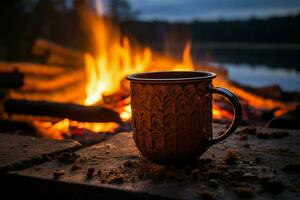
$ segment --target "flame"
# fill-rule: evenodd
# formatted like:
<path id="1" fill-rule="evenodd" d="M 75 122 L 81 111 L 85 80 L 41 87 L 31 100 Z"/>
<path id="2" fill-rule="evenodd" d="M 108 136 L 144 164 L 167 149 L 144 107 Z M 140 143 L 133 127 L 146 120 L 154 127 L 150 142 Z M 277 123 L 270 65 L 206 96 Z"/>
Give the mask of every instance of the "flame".
<path id="1" fill-rule="evenodd" d="M 187 42 L 183 51 L 182 62 L 179 62 L 161 55 L 156 55 L 155 59 L 152 50 L 148 47 L 141 47 L 138 45 L 131 42 L 128 36 L 121 36 L 119 29 L 113 22 L 101 15 L 103 8 L 101 4 L 97 4 L 97 8 L 99 12 L 99 16 L 93 15 L 89 12 L 82 12 L 84 21 L 88 25 L 91 30 L 91 36 L 94 43 L 95 56 L 88 53 L 84 55 L 86 78 L 86 83 L 85 88 L 86 98 L 81 102 L 86 106 L 103 103 L 103 96 L 111 95 L 121 90 L 121 83 L 128 74 L 150 71 L 171 70 L 193 70 L 193 63 L 190 54 L 192 45 L 191 40 Z M 48 129 L 50 128 L 52 132 L 55 132 L 55 139 L 62 139 L 63 137 L 56 132 L 60 130 L 64 134 L 68 133 L 71 126 L 75 126 L 79 128 L 85 128 L 97 132 L 104 132 L 116 129 L 118 125 L 115 123 L 82 123 L 65 119 L 54 124 L 45 123 L 41 126 Z M 124 102 L 128 102 L 116 109 L 120 114 L 120 118 L 124 121 L 128 121 L 131 117 L 130 98 L 129 98 Z"/>
<path id="2" fill-rule="evenodd" d="M 224 109 L 223 109 L 217 105 L 215 104 L 213 104 L 212 112 L 213 116 L 213 119 L 231 119 L 233 118 L 233 114 Z"/>
<path id="3" fill-rule="evenodd" d="M 121 84 L 120 86 L 121 81 L 125 78 L 127 74 L 141 72 L 146 70 L 150 63 L 151 59 L 151 50 L 148 48 L 143 49 L 142 52 L 137 52 L 132 56 L 128 38 L 125 37 L 122 44 L 117 45 L 113 45 L 106 50 L 113 53 L 109 54 L 107 52 L 101 53 L 94 59 L 91 55 L 87 54 L 85 55 L 86 71 L 87 75 L 86 94 L 86 98 L 84 102 L 85 105 L 92 105 L 102 100 L 103 95 L 110 95 L 120 90 Z M 99 52 L 106 51 L 104 50 Z"/>
<path id="4" fill-rule="evenodd" d="M 94 45 L 92 49 L 94 49 L 93 54 L 87 53 L 84 56 L 86 77 L 85 94 L 86 98 L 82 100 L 82 104 L 87 106 L 97 104 L 101 105 L 105 103 L 103 99 L 104 96 L 109 96 L 124 90 L 121 83 L 128 74 L 150 71 L 175 70 L 193 70 L 194 66 L 191 56 L 192 41 L 188 41 L 184 48 L 182 56 L 182 61 L 178 61 L 172 58 L 154 52 L 148 47 L 142 47 L 130 40 L 128 36 L 122 36 L 117 25 L 102 15 L 103 11 L 103 7 L 101 1 L 97 1 L 98 16 L 92 14 L 92 12 L 82 12 L 83 21 L 89 28 L 91 32 L 91 37 Z M 63 139 L 64 135 L 68 135 L 72 126 L 84 129 L 88 129 L 95 132 L 107 132 L 115 130 L 119 125 L 115 123 L 85 123 L 73 121 L 65 119 L 56 123 L 44 122 L 39 122 L 40 131 L 44 136 L 56 139 Z M 227 80 L 214 79 L 214 83 L 230 89 L 235 93 L 244 97 L 253 105 L 257 107 L 274 107 L 273 102 L 258 99 L 255 95 L 246 92 L 230 85 Z M 120 118 L 124 121 L 129 121 L 131 117 L 130 96 L 115 106 L 110 105 L 110 108 L 114 108 L 120 114 Z M 217 105 L 213 104 L 212 114 L 214 119 L 233 119 L 233 114 Z M 279 110 L 274 113 L 275 116 L 288 112 L 285 110 Z M 45 134 L 45 130 L 50 130 Z"/>
<path id="5" fill-rule="evenodd" d="M 110 95 L 121 90 L 121 81 L 129 74 L 148 71 L 159 71 L 166 62 L 165 58 L 158 57 L 156 61 L 160 66 L 150 66 L 153 62 L 153 55 L 152 50 L 148 47 L 143 48 L 132 44 L 127 36 L 121 36 L 120 32 L 117 26 L 102 16 L 91 16 L 87 14 L 84 16 L 92 28 L 92 36 L 95 46 L 96 55 L 94 57 L 89 54 L 85 54 L 85 63 L 87 79 L 86 88 L 86 98 L 84 102 L 85 105 L 92 105 L 101 102 L 104 95 Z M 191 46 L 191 41 L 188 41 L 185 46 L 183 53 L 183 61 L 169 66 L 167 70 L 193 70 L 193 63 L 190 56 Z M 131 113 L 130 106 L 128 105 L 121 110 L 120 115 L 121 119 L 126 120 L 131 119 Z M 102 5 L 98 5 L 100 14 L 102 13 L 103 9 Z"/>
<path id="6" fill-rule="evenodd" d="M 193 68 L 193 62 L 191 56 L 191 49 L 192 45 L 191 41 L 188 41 L 185 46 L 183 53 L 183 63 L 186 69 L 186 66 L 192 66 Z"/>

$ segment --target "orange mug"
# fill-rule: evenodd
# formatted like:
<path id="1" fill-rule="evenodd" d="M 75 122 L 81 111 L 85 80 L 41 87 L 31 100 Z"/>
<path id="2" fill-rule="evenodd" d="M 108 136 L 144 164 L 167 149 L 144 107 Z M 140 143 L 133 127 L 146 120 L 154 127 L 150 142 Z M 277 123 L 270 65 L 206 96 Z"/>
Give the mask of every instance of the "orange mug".
<path id="1" fill-rule="evenodd" d="M 212 83 L 212 79 L 216 77 L 215 73 L 200 71 L 168 71 L 164 72 L 155 72 L 135 74 L 126 77 L 130 81 L 131 93 L 132 123 L 133 127 L 133 137 L 137 147 L 142 155 L 157 163 L 166 163 L 183 162 L 195 159 L 202 155 L 210 146 L 219 142 L 225 139 L 235 131 L 241 119 L 242 113 L 242 107 L 237 97 L 227 89 L 218 87 L 213 87 Z M 212 138 L 212 93 L 217 93 L 223 95 L 230 100 L 234 111 L 234 118 L 228 130 L 217 138 Z"/>

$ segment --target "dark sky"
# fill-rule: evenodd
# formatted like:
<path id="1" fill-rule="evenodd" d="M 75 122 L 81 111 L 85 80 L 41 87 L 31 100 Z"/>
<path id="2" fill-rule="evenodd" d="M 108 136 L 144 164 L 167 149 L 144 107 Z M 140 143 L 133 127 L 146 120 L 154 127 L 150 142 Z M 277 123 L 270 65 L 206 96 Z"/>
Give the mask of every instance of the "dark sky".
<path id="1" fill-rule="evenodd" d="M 195 19 L 209 20 L 228 19 L 247 19 L 253 17 L 263 18 L 271 16 L 279 16 L 300 13 L 300 0 L 128 0 L 133 8 L 133 9 L 141 12 L 140 19 L 145 20 L 163 19 L 169 21 L 189 21 Z"/>

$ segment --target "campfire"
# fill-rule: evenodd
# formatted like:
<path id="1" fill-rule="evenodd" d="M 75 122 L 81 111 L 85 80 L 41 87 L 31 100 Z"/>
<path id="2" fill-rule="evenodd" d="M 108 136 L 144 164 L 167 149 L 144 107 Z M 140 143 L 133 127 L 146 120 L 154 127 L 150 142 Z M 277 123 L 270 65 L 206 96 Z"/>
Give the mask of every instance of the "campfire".
<path id="1" fill-rule="evenodd" d="M 110 19 L 101 15 L 96 15 L 88 10 L 82 10 L 82 20 L 89 29 L 96 53 L 83 52 L 66 47 L 41 38 L 37 39 L 34 43 L 32 53 L 36 56 L 43 59 L 44 63 L 8 62 L 0 62 L 2 88 L 6 88 L 1 101 L 2 106 L 1 119 L 17 122 L 28 123 L 36 129 L 37 134 L 44 137 L 56 139 L 73 138 L 95 135 L 97 133 L 112 133 L 124 130 L 130 126 L 131 113 L 130 106 L 130 96 L 129 83 L 124 79 L 127 74 L 150 71 L 183 70 L 205 70 L 215 72 L 218 76 L 213 85 L 226 87 L 239 96 L 244 105 L 244 120 L 259 118 L 262 114 L 269 113 L 273 116 L 279 116 L 296 108 L 297 103 L 288 103 L 278 98 L 271 98 L 260 94 L 255 90 L 251 90 L 228 79 L 226 70 L 219 68 L 194 64 L 191 57 L 192 41 L 187 41 L 182 51 L 182 56 L 181 60 L 163 54 L 141 45 L 126 35 L 122 35 L 116 23 Z M 213 117 L 216 122 L 228 123 L 233 118 L 233 114 L 230 105 L 226 103 L 226 100 L 216 96 L 213 108 Z"/>

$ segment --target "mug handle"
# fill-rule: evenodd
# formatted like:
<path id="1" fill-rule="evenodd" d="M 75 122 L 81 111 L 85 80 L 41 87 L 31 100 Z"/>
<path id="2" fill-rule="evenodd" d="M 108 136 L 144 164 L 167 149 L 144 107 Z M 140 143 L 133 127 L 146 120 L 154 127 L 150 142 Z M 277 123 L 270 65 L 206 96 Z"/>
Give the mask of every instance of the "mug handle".
<path id="1" fill-rule="evenodd" d="M 219 87 L 212 87 L 211 89 L 211 93 L 214 93 L 222 95 L 226 97 L 231 103 L 233 107 L 234 115 L 233 121 L 231 123 L 230 127 L 221 135 L 216 138 L 209 140 L 209 146 L 210 146 L 217 143 L 222 141 L 231 135 L 237 128 L 241 120 L 242 116 L 242 107 L 238 98 L 231 92 L 227 89 Z"/>

